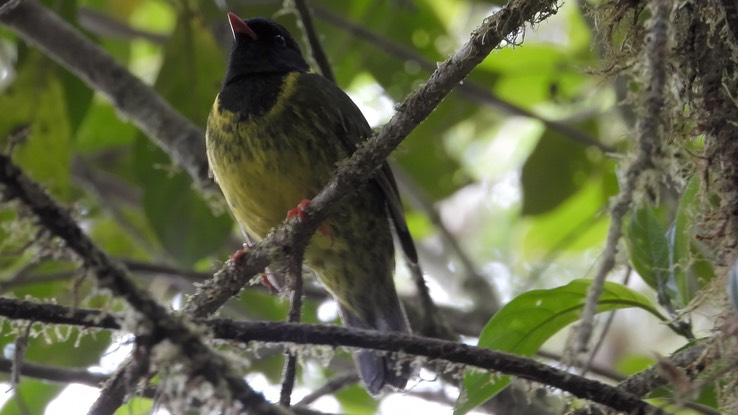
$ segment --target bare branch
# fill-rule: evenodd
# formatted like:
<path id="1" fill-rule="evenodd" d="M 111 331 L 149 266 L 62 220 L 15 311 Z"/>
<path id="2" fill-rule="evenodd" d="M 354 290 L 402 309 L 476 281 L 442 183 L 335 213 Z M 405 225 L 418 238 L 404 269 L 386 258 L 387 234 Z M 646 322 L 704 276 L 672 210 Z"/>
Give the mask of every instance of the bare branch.
<path id="1" fill-rule="evenodd" d="M 665 415 L 665 412 L 646 403 L 629 394 L 611 386 L 542 364 L 532 359 L 455 342 L 398 333 L 299 323 L 265 322 L 235 322 L 225 319 L 198 320 L 211 329 L 215 338 L 243 342 L 269 342 L 351 347 L 401 353 L 426 357 L 434 361 L 446 361 L 498 372 L 552 386 L 584 399 L 588 399 L 621 411 L 633 414 Z M 35 304 L 24 301 L 0 298 L 0 314 L 14 319 L 44 321 L 43 314 L 47 308 L 52 319 L 57 321 L 59 311 L 66 308 L 60 306 Z M 92 316 L 107 317 L 107 322 L 117 320 L 97 310 L 72 310 L 82 317 L 76 324 L 67 319 L 67 324 L 75 324 L 87 327 L 101 327 Z M 31 304 L 32 312 L 24 311 L 27 304 Z"/>

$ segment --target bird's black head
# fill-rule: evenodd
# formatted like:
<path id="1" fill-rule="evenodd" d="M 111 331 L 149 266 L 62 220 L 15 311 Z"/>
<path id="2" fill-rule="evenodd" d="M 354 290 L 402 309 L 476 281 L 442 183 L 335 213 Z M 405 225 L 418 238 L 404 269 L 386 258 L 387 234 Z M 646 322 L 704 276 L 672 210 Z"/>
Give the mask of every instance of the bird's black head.
<path id="1" fill-rule="evenodd" d="M 309 67 L 301 53 L 300 48 L 286 29 L 280 25 L 270 20 L 261 18 L 241 19 L 233 13 L 227 13 L 234 40 L 225 83 L 241 77 L 259 74 L 276 74 L 294 71 L 308 72 Z"/>

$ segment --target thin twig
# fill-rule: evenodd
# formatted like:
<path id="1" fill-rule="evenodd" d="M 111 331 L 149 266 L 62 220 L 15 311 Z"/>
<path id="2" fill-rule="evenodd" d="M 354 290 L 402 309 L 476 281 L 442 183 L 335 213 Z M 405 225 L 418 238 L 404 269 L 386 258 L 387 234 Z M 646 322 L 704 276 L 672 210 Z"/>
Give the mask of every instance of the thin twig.
<path id="1" fill-rule="evenodd" d="M 307 43 L 309 47 L 309 54 L 318 66 L 320 73 L 324 77 L 335 83 L 335 78 L 327 56 L 323 48 L 313 22 L 311 11 L 305 0 L 292 0 L 299 17 L 298 22 L 304 34 L 307 39 Z"/>
<path id="2" fill-rule="evenodd" d="M 633 201 L 634 194 L 644 173 L 656 167 L 656 160 L 661 150 L 662 123 L 661 116 L 663 106 L 666 80 L 667 44 L 671 3 L 666 0 L 652 0 L 651 4 L 653 15 L 650 20 L 650 35 L 643 53 L 648 78 L 646 83 L 648 86 L 637 128 L 637 156 L 626 169 L 621 189 L 610 210 L 611 221 L 599 268 L 590 286 L 581 319 L 574 333 L 572 353 L 577 354 L 586 351 L 593 329 L 593 322 L 598 301 L 604 288 L 604 282 L 610 271 L 614 268 L 618 244 L 622 236 L 624 218 Z"/>
<path id="3" fill-rule="evenodd" d="M 306 406 L 314 402 L 322 397 L 336 392 L 359 381 L 359 375 L 355 372 L 345 374 L 336 376 L 332 378 L 322 386 L 316 389 L 312 392 L 301 399 L 295 406 Z"/>
<path id="4" fill-rule="evenodd" d="M 303 285 L 302 270 L 303 254 L 302 250 L 294 253 L 288 259 L 288 263 L 286 271 L 287 279 L 292 293 L 289 311 L 287 321 L 293 323 L 298 323 L 301 319 Z M 289 407 L 297 373 L 297 355 L 287 347 L 285 351 L 286 358 L 279 403 L 285 407 Z"/>

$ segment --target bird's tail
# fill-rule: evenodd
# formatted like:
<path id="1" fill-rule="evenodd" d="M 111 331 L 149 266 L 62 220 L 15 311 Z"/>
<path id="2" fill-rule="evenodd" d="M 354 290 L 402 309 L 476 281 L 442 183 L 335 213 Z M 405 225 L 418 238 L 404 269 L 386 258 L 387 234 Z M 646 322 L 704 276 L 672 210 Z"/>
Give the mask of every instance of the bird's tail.
<path id="1" fill-rule="evenodd" d="M 361 377 L 368 391 L 373 395 L 377 395 L 385 385 L 390 385 L 398 389 L 404 389 L 411 374 L 411 368 L 408 361 L 398 361 L 397 357 L 387 353 L 371 350 L 359 350 L 353 354 Z M 344 324 L 348 327 L 392 332 L 411 333 L 404 310 L 396 293 L 393 292 L 394 298 L 390 305 L 376 311 L 365 320 L 359 317 L 345 306 L 338 304 Z"/>

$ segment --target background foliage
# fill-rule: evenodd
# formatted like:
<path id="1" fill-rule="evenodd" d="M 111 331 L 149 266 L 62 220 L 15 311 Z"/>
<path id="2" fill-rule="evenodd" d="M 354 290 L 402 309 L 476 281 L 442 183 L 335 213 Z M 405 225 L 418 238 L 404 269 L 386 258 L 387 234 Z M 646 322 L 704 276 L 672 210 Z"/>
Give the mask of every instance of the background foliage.
<path id="1" fill-rule="evenodd" d="M 545 350 L 548 360 L 563 352 L 566 327 L 577 320 L 609 227 L 608 202 L 619 190 L 622 168 L 634 141 L 634 101 L 625 98 L 639 92 L 638 78 L 605 73 L 623 63 L 610 53 L 625 41 L 626 29 L 607 40 L 592 13 L 595 3 L 568 1 L 551 17 L 492 54 L 413 132 L 393 156 L 412 232 L 417 240 L 431 292 L 452 327 L 466 341 L 527 356 Z M 0 31 L 0 143 L 32 178 L 44 184 L 55 198 L 65 203 L 86 231 L 108 253 L 126 262 L 138 282 L 176 308 L 195 282 L 206 278 L 242 243 L 239 231 L 220 200 L 204 200 L 185 173 L 105 99 L 8 30 Z M 703 151 L 703 137 L 698 133 L 680 142 L 664 188 L 653 186 L 636 195 L 637 205 L 626 221 L 623 249 L 598 313 L 622 309 L 597 333 L 602 339 L 593 363 L 608 382 L 654 365 L 654 353 L 669 355 L 696 337 L 710 336 L 714 317 L 724 310 L 722 285 L 704 295 L 720 264 L 713 244 L 695 237 L 699 210 L 717 203 L 704 192 L 693 155 Z M 224 13 L 274 17 L 294 34 L 301 33 L 294 14 L 279 1 L 49 0 L 42 2 L 89 36 L 194 123 L 203 127 L 223 76 L 231 38 Z M 389 119 L 394 104 L 427 78 L 430 70 L 467 40 L 470 31 L 505 2 L 477 0 L 323 0 L 312 2 L 317 27 L 338 82 L 359 103 L 373 127 Z M 0 209 L 0 288 L 3 296 L 48 301 L 79 307 L 122 310 L 122 304 L 95 290 L 92 282 L 56 241 L 42 233 L 10 204 Z M 345 413 L 390 413 L 409 407 L 465 412 L 486 401 L 508 381 L 477 374 L 465 378 L 466 394 L 424 371 L 408 392 L 374 400 L 355 384 L 321 398 L 314 408 Z M 104 357 L 127 341 L 104 332 L 82 334 L 76 329 L 34 325 L 24 357 L 27 361 L 72 368 L 101 367 L 106 373 L 116 366 Z M 257 287 L 246 289 L 220 312 L 222 316 L 238 319 L 284 320 L 288 302 Z M 5 398 L 0 414 L 42 413 L 66 386 L 24 378 Z M 273 400 L 280 381 L 283 357 L 275 347 L 233 351 L 250 365 L 247 380 Z M 329 365 L 325 360 L 304 357 L 294 401 L 338 374 L 353 370 L 347 353 L 339 350 Z M 317 287 L 309 288 L 303 321 L 337 322 L 335 308 Z M 0 343 L 11 356 L 16 336 L 25 332 L 27 325 L 4 320 Z M 404 266 L 398 266 L 398 289 L 411 299 L 414 291 Z M 150 413 L 151 402 L 135 400 L 119 413 Z M 714 392 L 686 398 L 717 408 Z M 636 26 L 649 17 L 629 10 Z M 673 392 L 657 395 L 666 403 Z M 533 413 L 551 413 L 539 405 Z"/>

